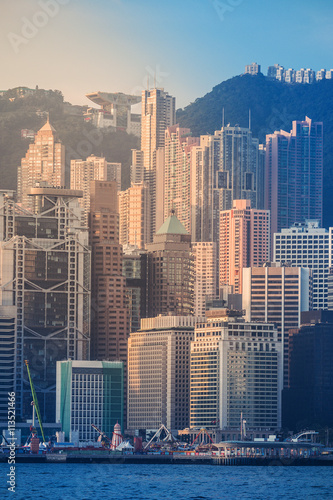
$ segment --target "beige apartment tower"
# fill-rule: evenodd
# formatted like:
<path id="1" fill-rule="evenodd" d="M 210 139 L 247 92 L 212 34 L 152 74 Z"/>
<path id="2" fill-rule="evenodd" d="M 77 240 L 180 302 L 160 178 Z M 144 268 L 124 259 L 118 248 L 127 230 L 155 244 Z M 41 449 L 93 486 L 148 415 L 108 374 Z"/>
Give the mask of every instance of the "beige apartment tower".
<path id="1" fill-rule="evenodd" d="M 161 150 L 164 146 L 165 142 L 165 132 L 166 128 L 175 124 L 175 99 L 162 89 L 154 89 L 142 91 L 141 141 L 141 152 L 135 151 L 132 152 L 132 181 L 138 182 L 143 180 L 148 184 L 151 202 L 151 225 L 150 242 L 156 230 L 156 210 L 157 196 L 156 173 L 158 168 L 161 168 L 161 162 L 163 162 L 164 155 L 161 154 Z"/>
<path id="2" fill-rule="evenodd" d="M 18 169 L 17 184 L 17 200 L 24 208 L 32 209 L 33 205 L 33 197 L 28 195 L 30 189 L 40 185 L 52 187 L 65 187 L 65 147 L 56 136 L 56 132 L 48 120 L 46 124 L 37 132 L 34 143 L 30 144 L 29 148 Z"/>
<path id="3" fill-rule="evenodd" d="M 215 299 L 217 294 L 217 276 L 216 243 L 212 242 L 198 242 L 192 243 L 192 247 L 194 258 L 194 312 L 195 316 L 204 316 L 206 309 L 206 298 Z"/>
<path id="4" fill-rule="evenodd" d="M 120 244 L 125 245 L 134 245 L 141 249 L 145 249 L 145 244 L 150 241 L 150 198 L 148 185 L 144 182 L 140 182 L 138 183 L 132 183 L 131 187 L 126 190 L 118 193 L 119 209 L 120 240 Z"/>

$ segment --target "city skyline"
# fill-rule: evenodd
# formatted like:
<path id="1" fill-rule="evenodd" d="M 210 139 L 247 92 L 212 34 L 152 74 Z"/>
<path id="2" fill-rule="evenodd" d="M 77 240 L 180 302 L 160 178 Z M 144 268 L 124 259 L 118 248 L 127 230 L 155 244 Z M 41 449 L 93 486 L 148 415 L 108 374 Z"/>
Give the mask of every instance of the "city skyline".
<path id="1" fill-rule="evenodd" d="M 56 88 L 63 91 L 65 99 L 76 104 L 90 104 L 85 94 L 97 91 L 140 94 L 150 79 L 150 87 L 154 87 L 154 77 L 157 86 L 167 88 L 171 95 L 176 96 L 178 107 L 183 107 L 208 92 L 219 83 L 244 72 L 245 65 L 257 61 L 266 75 L 268 66 L 278 63 L 286 67 L 319 69 L 332 67 L 330 50 L 333 40 L 330 24 L 333 6 L 325 0 L 316 3 L 297 0 L 291 5 L 284 0 L 263 10 L 259 0 L 250 3 L 243 0 L 200 0 L 177 3 L 173 0 L 166 5 L 148 0 L 143 3 L 121 0 L 92 2 L 73 0 L 20 0 L 14 4 L 5 0 L 2 11 L 3 50 L 0 57 L 1 64 L 8 69 L 2 79 L 2 90 L 22 85 L 27 87 Z M 280 28 L 282 23 L 289 37 L 282 37 Z M 185 59 L 179 52 L 185 47 Z M 302 44 L 295 43 L 302 38 Z"/>

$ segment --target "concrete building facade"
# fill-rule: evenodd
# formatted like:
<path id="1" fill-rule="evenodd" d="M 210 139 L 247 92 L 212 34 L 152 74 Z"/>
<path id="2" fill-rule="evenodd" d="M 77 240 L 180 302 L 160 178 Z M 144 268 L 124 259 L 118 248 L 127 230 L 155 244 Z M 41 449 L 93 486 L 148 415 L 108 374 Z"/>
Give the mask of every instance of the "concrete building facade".
<path id="1" fill-rule="evenodd" d="M 14 372 L 14 383 L 16 395 L 16 414 L 23 418 L 31 418 L 31 390 L 23 360 L 28 360 L 38 399 L 43 422 L 55 422 L 55 397 L 56 361 L 63 359 L 89 359 L 90 343 L 90 291 L 91 281 L 90 270 L 91 254 L 88 244 L 88 229 L 82 222 L 82 212 L 77 201 L 82 192 L 57 188 L 32 188 L 30 193 L 34 210 L 30 212 L 14 202 L 12 198 L 3 195 L 0 208 L 0 277 L 0 314 L 16 318 L 14 342 L 15 355 Z"/>
<path id="2" fill-rule="evenodd" d="M 190 344 L 194 337 L 194 329 L 196 318 L 185 316 L 160 316 L 141 320 L 141 330 L 131 333 L 128 343 L 128 357 L 129 361 L 128 384 L 128 429 L 132 431 L 143 429 L 155 431 L 163 424 L 173 432 L 188 426 L 189 418 L 190 362 Z"/>
<path id="3" fill-rule="evenodd" d="M 332 264 L 333 246 L 332 235 L 333 227 L 328 230 L 320 227 L 319 221 L 311 220 L 307 220 L 303 223 L 295 223 L 290 229 L 282 229 L 281 232 L 274 234 L 274 261 L 287 263 L 291 266 L 303 267 L 312 269 L 312 284 L 313 282 L 312 305 L 313 309 L 328 309 L 328 283 L 329 269 Z"/>
<path id="4" fill-rule="evenodd" d="M 246 322 L 240 317 L 228 315 L 228 310 L 209 311 L 205 322 L 196 324 L 194 340 L 191 344 L 191 383 L 190 428 L 211 427 L 221 429 L 240 428 L 241 414 L 249 427 L 278 429 L 281 425 L 282 358 L 282 346 L 277 337 L 277 330 L 273 324 L 266 323 Z"/>
<path id="5" fill-rule="evenodd" d="M 265 267 L 243 268 L 243 287 L 242 302 L 246 320 L 273 323 L 277 324 L 278 341 L 282 343 L 283 355 L 283 376 L 284 386 L 288 385 L 289 329 L 300 327 L 301 312 L 310 310 L 312 307 L 312 273 L 310 269 L 289 267 L 284 267 L 279 263 L 271 263 L 271 265 Z"/>

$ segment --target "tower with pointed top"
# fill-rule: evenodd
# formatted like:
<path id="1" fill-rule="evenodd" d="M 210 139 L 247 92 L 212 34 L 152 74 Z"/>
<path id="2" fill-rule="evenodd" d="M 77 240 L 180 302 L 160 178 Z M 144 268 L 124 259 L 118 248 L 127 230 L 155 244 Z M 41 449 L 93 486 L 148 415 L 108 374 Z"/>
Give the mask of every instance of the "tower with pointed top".
<path id="1" fill-rule="evenodd" d="M 191 236 L 184 227 L 174 213 L 171 213 L 154 236 L 153 243 L 147 244 L 146 248 L 148 252 L 148 317 L 155 317 L 161 314 L 166 315 L 186 316 L 194 314 L 194 259 L 191 248 Z"/>
<path id="2" fill-rule="evenodd" d="M 57 137 L 56 132 L 48 119 L 46 123 L 37 133 L 34 143 L 29 145 L 29 148 L 18 169 L 17 188 L 17 200 L 24 208 L 32 209 L 33 200 L 28 194 L 29 190 L 43 183 L 44 186 L 55 187 L 64 187 L 65 183 L 65 147 Z"/>

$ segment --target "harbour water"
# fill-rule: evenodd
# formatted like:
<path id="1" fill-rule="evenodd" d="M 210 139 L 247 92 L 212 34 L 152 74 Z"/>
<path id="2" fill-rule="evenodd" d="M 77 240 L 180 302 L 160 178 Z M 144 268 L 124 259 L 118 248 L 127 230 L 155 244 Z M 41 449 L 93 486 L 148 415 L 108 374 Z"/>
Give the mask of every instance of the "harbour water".
<path id="1" fill-rule="evenodd" d="M 102 499 L 119 500 L 188 500 L 253 499 L 257 500 L 292 499 L 333 499 L 333 467 L 287 467 L 279 466 L 259 467 L 236 466 L 226 467 L 206 465 L 108 464 L 18 464 L 15 469 L 16 481 L 15 494 L 7 491 L 6 476 L 9 471 L 9 464 L 0 464 L 0 475 L 1 479 L 0 494 L 1 499 L 11 498 L 17 500 L 43 499 L 62 500 L 98 500 Z"/>

